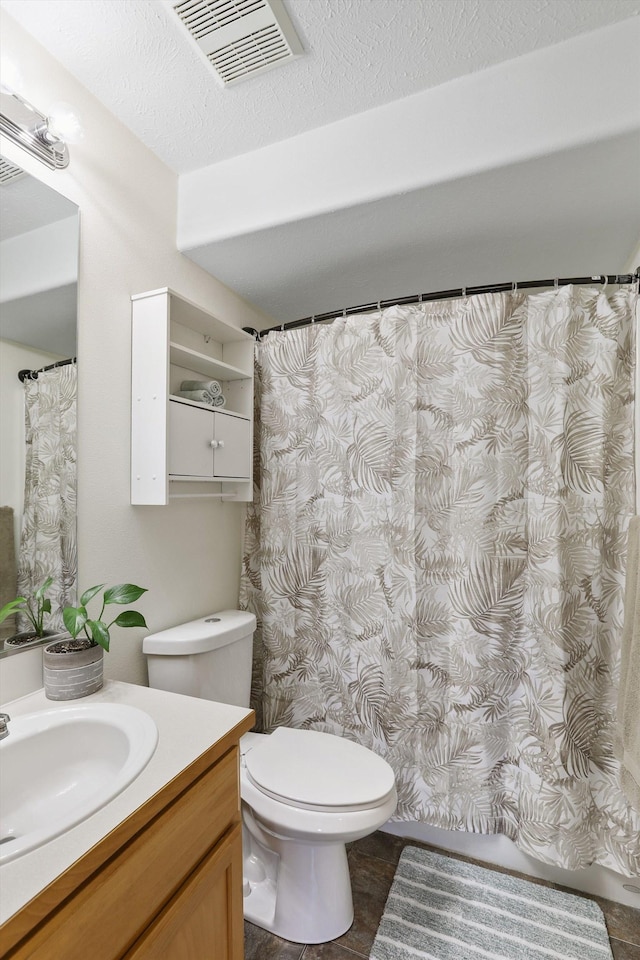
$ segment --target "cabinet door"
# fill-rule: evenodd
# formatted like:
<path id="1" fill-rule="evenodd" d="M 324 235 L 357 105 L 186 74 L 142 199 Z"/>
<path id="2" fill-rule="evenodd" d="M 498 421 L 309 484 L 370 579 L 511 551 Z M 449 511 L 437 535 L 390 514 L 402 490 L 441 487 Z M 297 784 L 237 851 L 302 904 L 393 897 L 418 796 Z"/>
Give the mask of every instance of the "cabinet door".
<path id="1" fill-rule="evenodd" d="M 211 478 L 213 474 L 213 465 L 214 451 L 213 446 L 214 412 L 173 401 L 169 401 L 169 475 L 194 476 Z"/>
<path id="2" fill-rule="evenodd" d="M 227 839 L 238 833 L 240 847 L 238 780 L 238 751 L 234 747 L 150 822 L 65 900 L 10 954 L 11 960 L 116 960 L 135 948 L 177 899 L 187 907 L 189 897 L 180 898 L 208 857 L 220 850 L 225 863 L 218 868 L 227 876 L 227 863 L 233 856 L 232 850 L 223 855 Z M 194 950 L 192 954 L 152 953 L 147 955 L 164 960 L 175 957 L 189 957 L 194 960 L 226 958 L 226 954 Z M 242 914 L 242 862 L 239 875 L 233 874 L 234 892 L 228 893 Z M 212 901 L 217 905 L 222 895 L 221 880 L 215 880 L 218 887 Z"/>
<path id="3" fill-rule="evenodd" d="M 249 421 L 220 413 L 215 413 L 215 440 L 216 446 L 214 456 L 214 475 L 221 477 L 249 477 L 251 461 L 251 434 Z"/>
<path id="4" fill-rule="evenodd" d="M 243 939 L 242 864 L 241 826 L 237 825 L 203 861 L 133 948 L 126 955 L 124 960 L 242 960 L 244 954 Z"/>

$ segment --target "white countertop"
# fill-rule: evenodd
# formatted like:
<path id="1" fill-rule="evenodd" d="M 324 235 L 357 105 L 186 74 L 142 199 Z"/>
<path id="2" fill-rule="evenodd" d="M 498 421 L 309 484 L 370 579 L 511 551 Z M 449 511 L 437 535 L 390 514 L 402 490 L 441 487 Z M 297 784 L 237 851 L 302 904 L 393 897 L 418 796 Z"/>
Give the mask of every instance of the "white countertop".
<path id="1" fill-rule="evenodd" d="M 74 827 L 35 850 L 0 866 L 0 924 L 9 918 L 139 807 L 251 713 L 247 709 L 115 681 L 106 681 L 102 689 L 88 697 L 72 701 L 52 701 L 40 690 L 3 705 L 1 709 L 13 718 L 43 710 L 83 703 L 116 703 L 137 707 L 152 717 L 158 729 L 158 742 L 154 753 L 146 766 L 132 783 L 102 808 Z"/>

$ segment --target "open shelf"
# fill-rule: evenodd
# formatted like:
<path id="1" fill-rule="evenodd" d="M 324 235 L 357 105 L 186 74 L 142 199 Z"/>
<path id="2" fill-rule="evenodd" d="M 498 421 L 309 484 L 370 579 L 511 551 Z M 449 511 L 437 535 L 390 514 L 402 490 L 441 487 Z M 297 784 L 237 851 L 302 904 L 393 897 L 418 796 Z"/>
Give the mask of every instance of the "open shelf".
<path id="1" fill-rule="evenodd" d="M 173 394 L 169 394 L 169 400 L 217 413 L 222 413 L 247 420 L 251 418 L 245 414 L 229 409 L 225 406 L 214 407 L 213 405 L 192 400 Z"/>
<path id="2" fill-rule="evenodd" d="M 172 498 L 179 497 L 249 501 L 253 498 L 252 470 L 254 342 L 251 336 L 167 288 L 132 297 L 131 503 L 135 505 L 167 505 L 170 485 Z M 186 380 L 218 380 L 227 404 L 220 407 L 177 396 L 181 383 Z"/>
<path id="3" fill-rule="evenodd" d="M 169 482 L 184 482 L 203 483 L 207 484 L 212 483 L 230 483 L 228 482 L 247 484 L 247 477 L 211 477 L 193 476 L 178 474 L 169 474 L 168 477 Z"/>
<path id="4" fill-rule="evenodd" d="M 176 365 L 198 373 L 212 379 L 227 381 L 233 380 L 248 379 L 251 375 L 236 367 L 174 342 L 170 342 L 170 362 Z"/>

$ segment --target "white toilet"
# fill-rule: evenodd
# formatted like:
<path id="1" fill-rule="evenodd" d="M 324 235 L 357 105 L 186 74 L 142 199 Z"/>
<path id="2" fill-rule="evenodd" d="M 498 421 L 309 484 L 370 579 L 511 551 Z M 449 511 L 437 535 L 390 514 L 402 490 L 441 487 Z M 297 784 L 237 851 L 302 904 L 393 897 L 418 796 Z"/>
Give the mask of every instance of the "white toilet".
<path id="1" fill-rule="evenodd" d="M 245 918 L 285 939 L 302 943 L 322 943 L 342 935 L 353 922 L 352 896 L 345 844 L 374 832 L 393 814 L 397 803 L 394 775 L 388 763 L 366 748 L 347 739 L 315 731 L 281 728 L 268 735 L 249 733 L 241 738 L 241 789 L 243 822 Z M 254 614 L 228 610 L 145 637 L 142 650 L 147 654 L 150 686 L 182 694 L 249 707 L 253 636 L 256 624 Z"/>

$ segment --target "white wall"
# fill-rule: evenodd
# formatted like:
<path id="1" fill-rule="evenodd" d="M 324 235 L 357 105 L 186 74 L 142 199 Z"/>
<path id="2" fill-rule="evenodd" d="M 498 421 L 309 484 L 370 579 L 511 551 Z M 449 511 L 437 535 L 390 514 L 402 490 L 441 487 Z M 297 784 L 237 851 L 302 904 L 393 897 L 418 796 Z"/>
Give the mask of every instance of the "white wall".
<path id="1" fill-rule="evenodd" d="M 176 177 L 6 14 L 2 13 L 1 54 L 19 63 L 25 82 L 24 96 L 45 112 L 54 100 L 70 101 L 82 116 L 85 138 L 71 149 L 71 163 L 65 171 L 51 171 L 2 137 L 2 154 L 74 202 L 80 207 L 80 250 L 78 308 L 79 405 L 78 438 L 79 581 L 81 589 L 94 584 L 133 581 L 150 590 L 139 605 L 152 631 L 237 603 L 244 510 L 242 505 L 212 501 L 178 501 L 167 507 L 131 507 L 129 503 L 130 371 L 130 295 L 166 285 L 209 307 L 213 313 L 238 326 L 264 326 L 265 316 L 176 251 Z M 115 631 L 105 668 L 108 677 L 146 683 L 146 669 L 141 650 L 142 631 Z M 140 109 L 144 109 L 144 91 L 131 90 L 131 96 L 140 96 Z"/>

